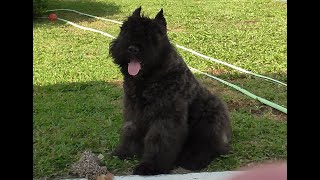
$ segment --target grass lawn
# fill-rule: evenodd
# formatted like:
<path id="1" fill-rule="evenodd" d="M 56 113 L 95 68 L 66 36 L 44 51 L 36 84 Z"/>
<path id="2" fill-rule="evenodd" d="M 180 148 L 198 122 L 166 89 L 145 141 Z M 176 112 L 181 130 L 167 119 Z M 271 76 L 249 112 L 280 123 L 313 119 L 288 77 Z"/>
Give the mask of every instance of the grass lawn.
<path id="1" fill-rule="evenodd" d="M 34 54 L 33 65 L 33 83 L 34 87 L 33 100 L 33 137 L 34 155 L 33 168 L 34 178 L 38 179 L 42 177 L 67 177 L 70 164 L 78 160 L 80 154 L 86 150 L 91 150 L 97 154 L 102 153 L 105 157 L 104 161 L 109 170 L 116 175 L 130 174 L 133 167 L 137 164 L 136 160 L 123 161 L 109 155 L 119 141 L 119 134 L 122 123 L 122 76 L 108 55 L 108 47 L 111 39 L 100 34 L 82 30 L 66 24 L 60 21 L 52 22 L 45 19 L 36 19 L 33 24 L 33 50 Z M 173 0 L 161 1 L 143 0 L 139 1 L 121 0 L 98 0 L 94 1 L 84 0 L 49 0 L 49 9 L 62 8 L 68 8 L 101 17 L 122 21 L 136 8 L 142 4 L 142 10 L 146 15 L 153 16 L 163 7 L 168 26 L 168 33 L 171 41 L 206 55 L 232 64 L 248 70 L 286 82 L 287 78 L 286 50 L 287 8 L 286 3 L 272 0 L 211 0 L 183 1 Z M 216 171 L 233 170 L 240 167 L 264 161 L 283 160 L 287 158 L 286 142 L 287 130 L 287 115 L 258 102 L 231 88 L 207 77 L 197 74 L 198 79 L 214 92 L 220 95 L 227 103 L 231 112 L 231 118 L 233 129 L 233 151 L 229 155 L 219 158 L 202 171 Z M 287 106 L 287 88 L 252 76 L 241 74 L 227 67 L 207 61 L 188 52 L 178 49 L 180 53 L 188 64 L 193 67 L 212 74 L 246 89 L 253 93 L 285 107 Z M 119 31 L 119 25 L 91 18 L 70 12 L 58 11 L 57 16 L 84 26 L 100 30 L 116 36 Z"/>

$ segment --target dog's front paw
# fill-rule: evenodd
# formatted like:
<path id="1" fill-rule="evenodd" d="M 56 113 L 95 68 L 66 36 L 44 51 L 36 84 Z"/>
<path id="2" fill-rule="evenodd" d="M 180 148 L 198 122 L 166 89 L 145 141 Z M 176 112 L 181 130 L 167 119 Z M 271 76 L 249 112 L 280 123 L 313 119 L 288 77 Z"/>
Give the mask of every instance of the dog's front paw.
<path id="1" fill-rule="evenodd" d="M 152 175 L 165 174 L 169 173 L 169 171 L 160 169 L 155 167 L 155 165 L 151 163 L 143 162 L 139 164 L 134 168 L 133 173 L 135 175 Z"/>
<path id="2" fill-rule="evenodd" d="M 123 148 L 119 147 L 118 147 L 110 154 L 113 156 L 117 156 L 118 158 L 124 160 L 122 159 L 127 159 L 132 157 L 133 155 L 127 150 Z"/>

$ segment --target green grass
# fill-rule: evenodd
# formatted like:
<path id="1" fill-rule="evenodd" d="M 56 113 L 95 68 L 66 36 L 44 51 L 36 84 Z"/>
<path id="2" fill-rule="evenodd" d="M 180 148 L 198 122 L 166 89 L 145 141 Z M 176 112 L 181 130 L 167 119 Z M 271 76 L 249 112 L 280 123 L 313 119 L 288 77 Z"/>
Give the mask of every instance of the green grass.
<path id="1" fill-rule="evenodd" d="M 136 160 L 123 161 L 109 155 L 118 142 L 122 119 L 121 101 L 122 95 L 122 76 L 108 55 L 108 46 L 111 39 L 95 33 L 79 29 L 59 21 L 53 22 L 44 19 L 34 20 L 33 26 L 34 76 L 33 111 L 34 178 L 47 177 L 67 177 L 70 164 L 78 160 L 79 156 L 83 151 L 88 150 L 105 155 L 105 164 L 113 174 L 129 174 L 133 167 L 137 164 Z M 49 0 L 49 9 L 60 8 L 67 8 L 102 17 L 122 21 L 137 7 L 142 5 L 142 11 L 147 15 L 154 16 L 163 7 L 168 26 L 168 34 L 172 42 L 187 47 L 204 54 L 252 71 L 261 74 L 286 82 L 286 38 L 287 19 L 286 3 L 271 0 L 217 1 L 158 1 L 144 0 L 137 2 L 126 0 L 99 0 L 95 1 Z M 284 146 L 286 142 L 287 115 L 258 102 L 225 85 L 201 75 L 197 75 L 198 79 L 214 92 L 220 95 L 227 103 L 231 112 L 231 117 L 233 129 L 233 150 L 231 154 L 220 158 L 210 164 L 208 168 L 202 171 L 215 171 L 232 170 L 253 163 L 287 158 L 287 152 Z M 179 49 L 179 52 L 190 66 L 215 75 L 240 86 L 258 95 L 283 106 L 287 107 L 286 88 L 251 76 L 240 74 L 229 68 L 210 62 Z M 87 27 L 95 28 L 116 36 L 119 31 L 119 25 L 97 20 L 69 12 L 57 12 L 58 16 Z"/>

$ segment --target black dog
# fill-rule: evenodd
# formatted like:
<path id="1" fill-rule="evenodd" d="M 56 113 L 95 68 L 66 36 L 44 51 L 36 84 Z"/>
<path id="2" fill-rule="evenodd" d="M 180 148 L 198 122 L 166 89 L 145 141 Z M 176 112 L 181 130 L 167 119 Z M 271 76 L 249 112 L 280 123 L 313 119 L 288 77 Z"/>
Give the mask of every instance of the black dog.
<path id="1" fill-rule="evenodd" d="M 141 158 L 141 162 L 135 168 L 132 174 L 151 175 L 169 173 L 176 165 L 191 170 L 198 170 L 206 167 L 213 159 L 230 151 L 231 129 L 227 107 L 218 97 L 212 94 L 199 83 L 168 39 L 167 34 L 166 22 L 162 10 L 152 19 L 140 15 L 141 6 L 123 23 L 119 35 L 110 45 L 110 53 L 115 63 L 119 66 L 124 78 L 124 121 L 120 144 L 112 153 L 122 159 L 136 156 Z"/>

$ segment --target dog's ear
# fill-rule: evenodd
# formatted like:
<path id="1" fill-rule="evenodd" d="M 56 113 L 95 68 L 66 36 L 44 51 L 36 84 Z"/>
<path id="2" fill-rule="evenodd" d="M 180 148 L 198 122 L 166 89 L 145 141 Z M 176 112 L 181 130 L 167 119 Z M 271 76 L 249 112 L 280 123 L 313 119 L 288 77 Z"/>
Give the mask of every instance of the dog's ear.
<path id="1" fill-rule="evenodd" d="M 136 17 L 140 17 L 141 7 L 141 6 L 137 8 L 132 14 L 132 16 Z"/>
<path id="2" fill-rule="evenodd" d="M 165 27 L 166 27 L 166 21 L 163 14 L 163 8 L 161 8 L 161 9 L 157 14 L 155 17 L 155 20 L 159 23 Z"/>

